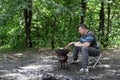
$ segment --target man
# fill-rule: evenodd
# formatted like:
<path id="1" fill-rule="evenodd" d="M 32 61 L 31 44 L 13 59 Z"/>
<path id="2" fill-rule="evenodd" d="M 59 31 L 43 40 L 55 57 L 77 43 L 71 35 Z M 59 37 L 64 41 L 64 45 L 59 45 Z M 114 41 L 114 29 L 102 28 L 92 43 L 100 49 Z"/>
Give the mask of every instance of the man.
<path id="1" fill-rule="evenodd" d="M 79 32 L 81 35 L 80 41 L 78 42 L 71 42 L 64 48 L 67 48 L 72 45 L 74 45 L 73 56 L 73 61 L 74 63 L 77 62 L 79 50 L 81 52 L 82 60 L 82 67 L 79 71 L 80 74 L 87 73 L 89 72 L 88 65 L 89 61 L 88 63 L 89 57 L 90 56 L 98 56 L 100 52 L 100 50 L 98 46 L 96 38 L 93 32 L 88 30 L 87 26 L 85 24 L 81 24 L 79 27 Z"/>

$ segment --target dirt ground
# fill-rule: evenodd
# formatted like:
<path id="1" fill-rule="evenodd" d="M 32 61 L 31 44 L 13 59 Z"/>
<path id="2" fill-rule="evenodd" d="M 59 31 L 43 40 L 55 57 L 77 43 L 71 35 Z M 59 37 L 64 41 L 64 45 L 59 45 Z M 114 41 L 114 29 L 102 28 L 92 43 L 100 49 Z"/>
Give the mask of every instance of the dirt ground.
<path id="1" fill-rule="evenodd" d="M 101 64 L 97 65 L 95 69 L 92 69 L 91 67 L 92 65 L 89 66 L 90 71 L 89 73 L 84 75 L 80 75 L 76 73 L 81 67 L 81 57 L 79 54 L 79 63 L 77 64 L 71 64 L 72 58 L 72 50 L 68 55 L 68 60 L 67 69 L 61 69 L 58 65 L 58 60 L 55 51 L 47 49 L 35 49 L 33 50 L 17 52 L 8 52 L 6 53 L 0 52 L 0 80 L 120 80 L 120 49 L 111 49 L 102 51 L 102 57 L 100 61 L 101 61 Z"/>

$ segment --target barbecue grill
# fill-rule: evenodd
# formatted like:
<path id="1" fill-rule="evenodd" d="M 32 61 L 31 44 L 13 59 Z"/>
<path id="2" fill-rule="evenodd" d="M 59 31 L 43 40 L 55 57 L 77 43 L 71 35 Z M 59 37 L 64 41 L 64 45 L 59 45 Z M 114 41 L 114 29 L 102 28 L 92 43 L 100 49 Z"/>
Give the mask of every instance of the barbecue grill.
<path id="1" fill-rule="evenodd" d="M 68 55 L 69 51 L 68 49 L 58 49 L 55 51 L 57 54 L 57 55 L 59 62 L 61 68 L 66 68 L 68 58 L 67 53 Z"/>

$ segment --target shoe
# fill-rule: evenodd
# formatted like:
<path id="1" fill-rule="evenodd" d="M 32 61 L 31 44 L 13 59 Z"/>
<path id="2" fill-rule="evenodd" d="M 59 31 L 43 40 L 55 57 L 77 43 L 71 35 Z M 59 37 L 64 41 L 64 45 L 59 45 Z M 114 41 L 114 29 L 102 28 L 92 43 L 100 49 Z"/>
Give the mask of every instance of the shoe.
<path id="1" fill-rule="evenodd" d="M 72 64 L 78 64 L 78 61 L 72 61 Z"/>
<path id="2" fill-rule="evenodd" d="M 89 69 L 88 68 L 86 69 L 81 68 L 78 73 L 77 71 L 77 74 L 84 74 L 89 73 Z"/>

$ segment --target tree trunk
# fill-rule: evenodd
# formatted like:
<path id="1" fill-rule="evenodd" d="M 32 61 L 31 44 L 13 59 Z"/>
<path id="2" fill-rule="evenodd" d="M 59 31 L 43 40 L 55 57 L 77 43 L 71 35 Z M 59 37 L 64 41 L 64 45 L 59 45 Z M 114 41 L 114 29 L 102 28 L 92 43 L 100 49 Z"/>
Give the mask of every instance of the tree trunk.
<path id="1" fill-rule="evenodd" d="M 110 27 L 110 3 L 108 3 L 108 24 L 107 29 L 106 40 L 108 43 L 109 39 Z"/>
<path id="2" fill-rule="evenodd" d="M 82 6 L 82 13 L 81 20 L 81 24 L 84 23 L 84 20 L 86 12 L 86 0 L 82 0 L 81 4 Z"/>
<path id="3" fill-rule="evenodd" d="M 30 37 L 30 29 L 32 16 L 32 0 L 26 0 L 24 1 L 26 2 L 27 1 L 28 5 L 29 3 L 28 8 L 25 8 L 24 11 L 25 22 L 25 26 L 26 40 L 26 47 L 32 47 L 32 43 Z"/>
<path id="4" fill-rule="evenodd" d="M 102 0 L 101 5 L 101 9 L 99 15 L 100 18 L 99 23 L 99 34 L 101 34 L 97 37 L 102 39 L 100 39 L 102 45 L 105 46 L 104 42 L 105 44 L 105 35 L 104 31 L 105 33 L 104 27 L 105 29 L 104 20 L 104 2 Z"/>
<path id="5" fill-rule="evenodd" d="M 52 26 L 52 30 L 51 43 L 51 48 L 54 49 L 55 47 L 55 38 L 54 40 L 55 33 L 56 21 L 56 13 L 54 16 L 54 20 Z"/>

